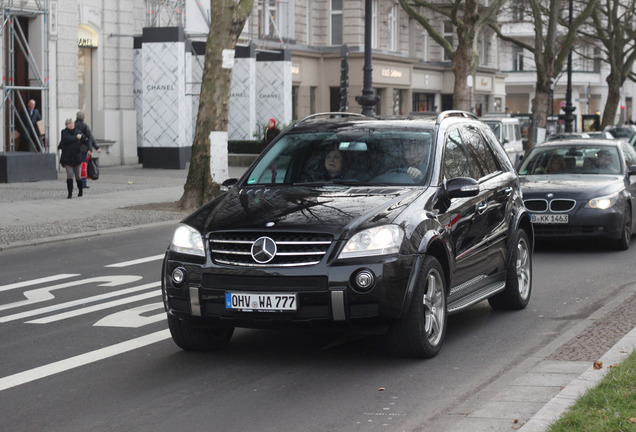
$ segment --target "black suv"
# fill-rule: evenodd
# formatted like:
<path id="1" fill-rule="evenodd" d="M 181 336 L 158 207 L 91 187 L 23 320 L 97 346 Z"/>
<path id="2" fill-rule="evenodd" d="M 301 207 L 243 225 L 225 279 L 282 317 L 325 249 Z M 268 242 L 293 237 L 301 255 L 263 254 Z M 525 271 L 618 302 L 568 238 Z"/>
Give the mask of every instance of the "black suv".
<path id="1" fill-rule="evenodd" d="M 529 302 L 532 280 L 533 228 L 521 198 L 517 174 L 491 130 L 470 113 L 451 111 L 424 118 L 387 120 L 340 113 L 324 119 L 313 115 L 288 128 L 271 143 L 243 176 L 224 193 L 186 217 L 176 229 L 162 266 L 162 289 L 169 327 L 176 345 L 187 350 L 213 350 L 227 345 L 236 327 L 260 328 L 303 326 L 312 328 L 361 327 L 384 332 L 390 352 L 400 356 L 431 357 L 439 352 L 445 336 L 448 315 L 487 299 L 494 309 L 523 309 Z"/>

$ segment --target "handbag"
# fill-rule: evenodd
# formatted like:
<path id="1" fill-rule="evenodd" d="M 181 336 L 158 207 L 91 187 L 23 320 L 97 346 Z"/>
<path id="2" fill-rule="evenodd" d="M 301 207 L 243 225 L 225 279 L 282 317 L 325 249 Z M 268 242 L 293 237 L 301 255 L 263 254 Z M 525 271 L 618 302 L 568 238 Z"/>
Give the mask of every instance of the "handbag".
<path id="1" fill-rule="evenodd" d="M 89 177 L 93 180 L 98 180 L 99 178 L 99 170 L 98 165 L 96 159 L 92 158 L 91 157 L 88 161 L 87 173 Z"/>
<path id="2" fill-rule="evenodd" d="M 83 179 L 88 178 L 88 166 L 87 162 L 82 162 L 81 165 L 81 178 Z"/>

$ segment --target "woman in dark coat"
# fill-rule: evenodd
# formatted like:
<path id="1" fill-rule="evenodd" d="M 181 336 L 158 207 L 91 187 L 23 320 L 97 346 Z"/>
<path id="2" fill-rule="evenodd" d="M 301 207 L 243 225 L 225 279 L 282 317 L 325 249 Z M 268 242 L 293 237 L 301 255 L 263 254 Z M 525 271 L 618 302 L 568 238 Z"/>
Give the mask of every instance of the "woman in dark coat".
<path id="1" fill-rule="evenodd" d="M 61 132 L 61 139 L 57 150 L 61 150 L 60 164 L 65 167 L 67 175 L 67 186 L 68 194 L 67 198 L 72 198 L 73 186 L 73 175 L 75 175 L 76 182 L 79 190 L 78 197 L 82 197 L 81 166 L 81 145 L 87 142 L 88 138 L 75 128 L 74 120 L 70 118 L 65 121 L 65 128 Z"/>

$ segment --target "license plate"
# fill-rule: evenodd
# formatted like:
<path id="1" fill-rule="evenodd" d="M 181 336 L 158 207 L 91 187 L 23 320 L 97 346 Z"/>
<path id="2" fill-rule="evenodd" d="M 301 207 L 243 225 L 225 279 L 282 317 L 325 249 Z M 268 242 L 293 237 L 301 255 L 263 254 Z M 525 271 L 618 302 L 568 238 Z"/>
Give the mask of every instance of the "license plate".
<path id="1" fill-rule="evenodd" d="M 531 219 L 532 223 L 547 224 L 568 224 L 569 220 L 568 214 L 541 214 L 539 215 L 533 214 Z"/>
<path id="2" fill-rule="evenodd" d="M 231 292 L 226 292 L 225 297 L 225 301 L 226 309 L 238 310 L 248 312 L 277 312 L 296 311 L 297 307 L 296 294 L 270 293 L 253 293 Z"/>

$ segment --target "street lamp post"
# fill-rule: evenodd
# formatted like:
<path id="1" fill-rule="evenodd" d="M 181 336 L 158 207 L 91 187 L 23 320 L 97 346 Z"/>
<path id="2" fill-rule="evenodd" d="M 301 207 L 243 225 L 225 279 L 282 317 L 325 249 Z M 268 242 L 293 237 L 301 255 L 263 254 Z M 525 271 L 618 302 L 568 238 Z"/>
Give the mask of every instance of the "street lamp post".
<path id="1" fill-rule="evenodd" d="M 573 127 L 574 117 L 573 113 L 576 108 L 572 104 L 572 49 L 571 47 L 568 55 L 567 74 L 566 103 L 566 106 L 564 107 L 565 115 L 565 132 L 573 132 Z M 568 19 L 569 25 L 570 28 L 572 24 L 572 18 L 573 0 L 569 0 L 569 17 Z"/>
<path id="2" fill-rule="evenodd" d="M 361 96 L 356 96 L 356 100 L 362 107 L 361 115 L 369 116 L 375 116 L 375 107 L 379 98 L 374 95 L 372 84 L 372 49 L 371 45 L 372 27 L 372 0 L 365 0 L 365 38 L 363 76 L 363 88 Z"/>

